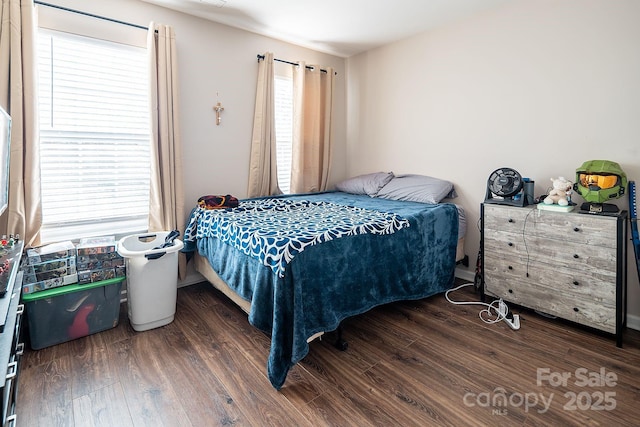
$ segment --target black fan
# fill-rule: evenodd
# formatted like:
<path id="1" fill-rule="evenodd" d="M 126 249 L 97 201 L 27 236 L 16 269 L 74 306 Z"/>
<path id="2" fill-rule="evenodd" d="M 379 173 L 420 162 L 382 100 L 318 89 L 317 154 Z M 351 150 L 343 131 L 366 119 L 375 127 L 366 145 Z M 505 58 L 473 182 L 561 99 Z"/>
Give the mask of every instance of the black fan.
<path id="1" fill-rule="evenodd" d="M 525 198 L 523 192 L 523 180 L 521 176 L 516 170 L 509 168 L 500 168 L 491 173 L 487 181 L 487 190 L 485 203 L 501 204 L 524 207 Z"/>

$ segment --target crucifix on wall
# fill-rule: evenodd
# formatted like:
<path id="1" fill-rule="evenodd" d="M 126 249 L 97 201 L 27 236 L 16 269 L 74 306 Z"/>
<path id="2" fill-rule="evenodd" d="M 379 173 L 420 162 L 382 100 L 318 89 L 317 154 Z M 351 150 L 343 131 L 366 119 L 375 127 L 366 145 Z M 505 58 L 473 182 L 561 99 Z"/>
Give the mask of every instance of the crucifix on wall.
<path id="1" fill-rule="evenodd" d="M 213 108 L 216 113 L 216 125 L 220 125 L 221 121 L 221 112 L 224 111 L 224 106 L 223 108 L 220 102 L 217 102 L 217 103 Z"/>

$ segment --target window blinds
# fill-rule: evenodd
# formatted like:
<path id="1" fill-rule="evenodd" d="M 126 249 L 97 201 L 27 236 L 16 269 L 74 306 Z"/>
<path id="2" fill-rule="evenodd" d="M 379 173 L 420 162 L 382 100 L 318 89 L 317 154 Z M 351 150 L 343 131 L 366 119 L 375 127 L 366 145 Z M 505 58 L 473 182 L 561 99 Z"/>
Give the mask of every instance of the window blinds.
<path id="1" fill-rule="evenodd" d="M 293 111 L 293 80 L 289 77 L 275 76 L 274 97 L 275 108 L 274 113 L 275 120 L 277 169 L 278 185 L 281 191 L 285 194 L 290 194 L 290 189 L 292 158 Z"/>
<path id="2" fill-rule="evenodd" d="M 41 181 L 43 222 L 42 237 L 43 242 L 74 239 L 89 236 L 111 234 L 117 235 L 147 231 L 148 221 L 150 173 L 150 138 L 147 58 L 146 49 L 53 31 L 40 30 L 38 51 Z"/>

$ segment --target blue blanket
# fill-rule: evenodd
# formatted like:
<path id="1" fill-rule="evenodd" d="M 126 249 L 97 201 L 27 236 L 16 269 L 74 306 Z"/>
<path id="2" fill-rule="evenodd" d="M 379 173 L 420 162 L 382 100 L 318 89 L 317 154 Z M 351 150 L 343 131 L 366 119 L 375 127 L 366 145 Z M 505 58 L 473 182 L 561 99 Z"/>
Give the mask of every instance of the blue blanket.
<path id="1" fill-rule="evenodd" d="M 211 237 L 219 239 L 261 262 L 283 278 L 288 263 L 308 247 L 346 236 L 365 234 L 391 234 L 400 229 L 409 226 L 409 222 L 400 218 L 395 214 L 319 201 L 299 200 L 280 198 L 245 200 L 236 209 L 210 210 L 198 208 L 192 212 L 190 221 L 185 230 L 185 239 L 189 241 Z"/>
<path id="2" fill-rule="evenodd" d="M 386 200 L 337 192 L 255 199 L 268 203 L 275 199 L 306 203 L 316 207 L 324 203 L 344 206 L 344 214 L 360 209 L 370 213 L 376 211 L 396 225 L 390 233 L 344 233 L 316 244 L 309 245 L 275 269 L 258 256 L 250 255 L 210 230 L 212 220 L 204 220 L 202 213 L 194 210 L 190 220 L 191 232 L 185 235 L 186 248 L 196 245 L 199 253 L 208 259 L 214 271 L 241 297 L 252 302 L 249 320 L 251 324 L 271 335 L 271 346 L 267 369 L 269 379 L 276 390 L 282 387 L 290 368 L 305 357 L 309 350 L 307 339 L 316 333 L 335 330 L 343 319 L 365 312 L 376 306 L 394 301 L 423 298 L 443 292 L 453 284 L 458 230 L 458 211 L 454 204 L 434 205 Z M 408 226 L 400 226 L 406 221 Z"/>

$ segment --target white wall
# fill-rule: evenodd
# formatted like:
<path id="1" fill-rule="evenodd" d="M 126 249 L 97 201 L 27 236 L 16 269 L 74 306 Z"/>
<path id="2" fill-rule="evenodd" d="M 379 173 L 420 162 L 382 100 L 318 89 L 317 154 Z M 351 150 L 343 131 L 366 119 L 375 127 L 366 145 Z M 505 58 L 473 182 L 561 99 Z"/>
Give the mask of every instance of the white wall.
<path id="1" fill-rule="evenodd" d="M 618 162 L 631 179 L 640 180 L 640 41 L 640 2 L 633 0 L 521 0 L 461 21 L 348 59 L 347 132 L 348 175 L 384 170 L 399 173 L 421 173 L 449 179 L 455 183 L 459 197 L 456 201 L 465 207 L 469 224 L 465 250 L 474 263 L 479 247 L 479 206 L 484 199 L 488 174 L 500 167 L 511 167 L 536 181 L 536 196 L 545 193 L 551 177 L 564 176 L 574 181 L 575 171 L 585 160 L 606 159 Z M 640 330 L 640 289 L 630 246 L 629 263 L 629 323 Z M 460 276 L 472 278 L 472 266 Z M 622 208 L 628 208 L 627 199 L 617 201 Z"/>
<path id="2" fill-rule="evenodd" d="M 54 4 L 147 27 L 151 21 L 172 25 L 176 34 L 179 82 L 179 115 L 183 148 L 183 159 L 185 190 L 185 214 L 189 213 L 199 197 L 208 194 L 231 194 L 240 198 L 246 197 L 249 171 L 249 161 L 257 76 L 257 55 L 269 51 L 277 58 L 333 67 L 337 73 L 335 92 L 334 151 L 330 184 L 346 178 L 346 121 L 345 104 L 346 82 L 345 59 L 304 48 L 136 0 L 85 1 L 81 0 L 50 0 Z M 69 27 L 88 26 L 102 36 L 116 34 L 124 39 L 145 39 L 146 31 L 39 6 L 41 21 L 50 23 L 52 19 Z M 213 107 L 219 100 L 224 108 L 221 125 L 216 126 Z M 196 282 L 201 279 L 189 265 L 189 275 L 182 285 Z M 276 73 L 286 74 L 289 65 L 277 64 Z"/>

